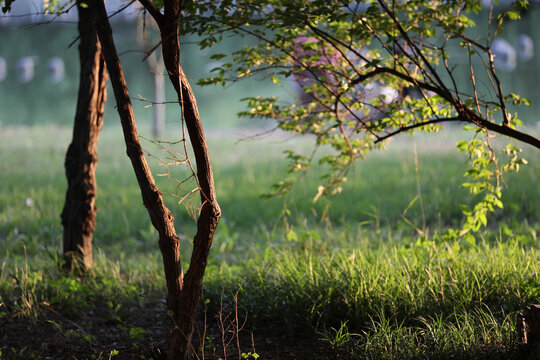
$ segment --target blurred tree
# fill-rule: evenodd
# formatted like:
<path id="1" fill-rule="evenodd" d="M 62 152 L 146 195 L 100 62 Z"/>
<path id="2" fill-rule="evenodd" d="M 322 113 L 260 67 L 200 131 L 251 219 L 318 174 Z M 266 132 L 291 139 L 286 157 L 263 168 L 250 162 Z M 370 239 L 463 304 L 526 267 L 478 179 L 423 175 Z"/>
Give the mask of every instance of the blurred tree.
<path id="1" fill-rule="evenodd" d="M 166 121 L 165 94 L 164 65 L 162 57 L 156 53 L 159 48 L 159 41 L 152 36 L 157 27 L 153 19 L 147 19 L 145 12 L 137 18 L 137 42 L 144 52 L 146 61 L 153 75 L 154 83 L 154 99 L 150 101 L 154 111 L 154 118 L 152 126 L 152 132 L 155 137 L 162 136 L 165 129 Z"/>

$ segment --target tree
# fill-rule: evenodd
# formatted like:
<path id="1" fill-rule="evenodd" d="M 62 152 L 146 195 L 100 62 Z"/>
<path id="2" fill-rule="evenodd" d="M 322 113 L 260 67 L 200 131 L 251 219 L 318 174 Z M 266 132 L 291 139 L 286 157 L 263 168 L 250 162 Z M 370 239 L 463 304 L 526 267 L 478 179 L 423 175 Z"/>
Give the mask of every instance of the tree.
<path id="1" fill-rule="evenodd" d="M 182 117 L 182 124 L 188 131 L 196 161 L 196 173 L 188 157 L 187 162 L 192 170 L 200 193 L 201 205 L 190 265 L 184 277 L 180 259 L 180 242 L 175 229 L 173 216 L 164 203 L 162 196 L 156 185 L 140 143 L 128 90 L 114 42 L 111 29 L 103 0 L 93 0 L 78 4 L 80 20 L 79 24 L 81 43 L 81 81 L 78 106 L 73 138 L 68 153 L 66 163 L 69 185 L 66 204 L 62 217 L 64 225 L 75 228 L 75 241 L 65 241 L 67 250 L 66 255 L 69 264 L 74 264 L 81 258 L 84 270 L 91 265 L 91 237 L 95 224 L 95 168 L 97 157 L 94 152 L 102 122 L 106 75 L 103 65 L 105 63 L 110 77 L 123 130 L 127 154 L 131 161 L 141 192 L 144 204 L 159 235 L 159 243 L 163 259 L 168 292 L 167 301 L 174 325 L 168 355 L 168 359 L 186 359 L 192 357 L 194 348 L 191 343 L 193 337 L 195 317 L 202 295 L 202 283 L 212 241 L 221 213 L 216 197 L 210 158 L 203 129 L 194 94 L 180 64 L 179 24 L 183 5 L 179 0 L 169 0 L 159 6 L 164 8 L 163 15 L 153 2 L 140 1 L 159 26 L 163 59 L 170 80 L 177 93 Z M 53 11 L 61 14 L 70 4 L 52 2 Z M 13 0 L 0 2 L 3 11 L 8 13 Z M 184 133 L 183 142 L 187 141 Z"/>
<path id="2" fill-rule="evenodd" d="M 517 95 L 505 96 L 494 68 L 494 59 L 489 46 L 499 28 L 492 29 L 485 43 L 469 37 L 467 31 L 473 23 L 468 14 L 479 10 L 480 2 L 468 0 L 460 2 L 394 1 L 391 5 L 382 0 L 372 2 L 366 6 L 359 2 L 310 0 L 234 0 L 185 2 L 177 0 L 155 1 L 139 0 L 159 26 L 164 64 L 178 97 L 183 123 L 188 130 L 196 160 L 196 176 L 202 204 L 189 268 L 184 276 L 180 260 L 180 249 L 173 218 L 154 182 L 139 140 L 128 91 L 114 43 L 103 0 L 92 0 L 86 3 L 92 13 L 116 99 L 127 150 L 139 184 L 144 204 L 157 231 L 164 264 L 168 293 L 167 302 L 174 324 L 168 356 L 171 360 L 191 358 L 194 317 L 201 298 L 202 282 L 213 235 L 220 216 L 206 141 L 193 92 L 181 66 L 179 34 L 202 34 L 201 47 L 211 46 L 219 41 L 223 33 L 230 32 L 256 39 L 258 44 L 227 54 L 215 54 L 214 60 L 233 59 L 217 69 L 218 75 L 202 82 L 223 84 L 260 73 L 278 83 L 287 78 L 297 78 L 304 101 L 287 104 L 275 98 L 252 97 L 248 99 L 249 110 L 244 115 L 275 119 L 281 129 L 293 132 L 314 134 L 318 146 L 329 145 L 335 152 L 322 158 L 321 163 L 329 166 L 329 171 L 314 198 L 338 192 L 352 163 L 374 149 L 382 147 L 387 139 L 398 134 L 415 130 L 438 131 L 442 122 L 461 122 L 470 125 L 484 140 L 477 138 L 459 144 L 460 149 L 469 153 L 473 161 L 469 176 L 474 179 L 468 186 L 472 192 L 485 193 L 480 206 L 470 210 L 469 222 L 456 236 L 465 235 L 485 222 L 485 213 L 500 205 L 499 175 L 504 170 L 516 170 L 521 163 L 515 146 L 504 149 L 511 158 L 503 167 L 494 158 L 489 135 L 494 132 L 514 138 L 540 148 L 540 140 L 515 128 L 520 122 L 507 110 L 507 103 L 528 103 Z M 468 57 L 471 83 L 459 86 L 452 72 L 452 56 L 460 48 Z M 300 174 L 311 166 L 312 157 L 290 153 L 292 175 Z M 481 89 L 477 82 L 479 66 L 484 69 L 490 89 Z M 294 183 L 294 178 L 277 184 L 276 193 L 286 192 Z M 519 6 L 502 16 L 517 17 Z M 370 91 L 375 88 L 386 89 L 378 95 Z"/>
<path id="3" fill-rule="evenodd" d="M 93 10 L 97 31 L 111 80 L 123 129 L 128 155 L 132 163 L 141 191 L 144 204 L 159 235 L 159 242 L 164 264 L 168 293 L 167 302 L 174 324 L 168 355 L 168 359 L 184 359 L 191 358 L 193 354 L 192 340 L 196 312 L 202 295 L 202 283 L 213 236 L 221 214 L 216 198 L 210 159 L 202 124 L 193 92 L 180 64 L 179 25 L 182 4 L 177 0 L 165 1 L 163 15 L 152 2 L 141 1 L 159 26 L 163 58 L 170 80 L 177 93 L 183 121 L 188 131 L 196 161 L 196 178 L 201 199 L 201 205 L 196 234 L 193 241 L 193 251 L 189 267 L 184 277 L 180 259 L 179 239 L 174 228 L 174 218 L 163 202 L 162 196 L 156 186 L 139 141 L 128 90 L 114 43 L 103 0 L 92 0 L 87 5 Z"/>
<path id="4" fill-rule="evenodd" d="M 104 107 L 106 99 L 106 88 L 107 74 L 101 48 L 93 22 L 92 13 L 78 3 L 77 7 L 79 16 L 78 26 L 80 42 L 79 46 L 80 60 L 80 75 L 78 97 L 72 140 L 66 155 L 65 166 L 68 188 L 66 192 L 65 204 L 61 216 L 64 230 L 63 239 L 63 252 L 67 268 L 77 268 L 84 271 L 90 268 L 93 262 L 92 249 L 92 239 L 96 224 L 96 218 L 97 208 L 95 204 L 97 193 L 96 168 L 98 159 L 97 152 L 97 144 L 100 131 L 103 124 Z"/>
<path id="5" fill-rule="evenodd" d="M 452 1 L 377 1 L 361 2 L 342 0 L 290 0 L 249 1 L 225 0 L 217 2 L 208 0 L 194 3 L 182 27 L 183 34 L 201 34 L 200 48 L 214 46 L 225 34 L 235 34 L 252 39 L 255 43 L 228 53 L 212 55 L 223 64 L 215 69 L 216 76 L 201 80 L 201 84 L 226 84 L 259 74 L 275 83 L 294 82 L 301 90 L 298 101 L 287 102 L 274 97 L 248 97 L 244 116 L 276 120 L 278 128 L 295 133 L 315 135 L 315 145 L 333 150 L 318 161 L 329 168 L 313 199 L 341 192 L 350 166 L 374 149 L 384 148 L 389 139 L 398 134 L 416 131 L 434 132 L 442 129 L 441 123 L 462 123 L 477 135 L 473 139 L 459 142 L 458 149 L 469 154 L 471 162 L 464 185 L 473 195 L 482 194 L 481 200 L 473 208 L 463 207 L 467 219 L 462 229 L 446 232 L 449 237 L 466 236 L 487 222 L 486 213 L 501 206 L 501 176 L 503 172 L 516 170 L 526 161 L 518 156 L 521 150 L 510 143 L 503 151 L 507 155 L 506 164 L 500 164 L 490 138 L 496 134 L 507 136 L 540 149 L 540 139 L 517 128 L 522 124 L 509 110 L 509 105 L 530 104 L 528 100 L 517 95 L 504 93 L 495 69 L 495 58 L 491 48 L 494 38 L 501 33 L 504 19 L 518 19 L 521 11 L 529 3 L 518 0 L 495 18 L 491 9 L 484 38 L 470 35 L 476 25 L 472 17 L 482 9 L 481 2 L 474 0 Z M 313 165 L 314 156 L 288 152 L 290 176 L 275 186 L 274 195 L 284 194 L 293 187 L 298 177 Z M 458 82 L 453 71 L 460 66 L 468 70 L 469 82 Z M 467 59 L 466 65 L 458 65 L 460 60 Z"/>
<path id="6" fill-rule="evenodd" d="M 156 185 L 140 143 L 128 90 L 114 42 L 111 29 L 103 0 L 92 0 L 78 4 L 80 14 L 81 56 L 81 85 L 73 141 L 68 152 L 66 168 L 70 185 L 62 218 L 65 224 L 80 230 L 75 241 L 69 241 L 69 246 L 78 250 L 66 252 L 67 260 L 71 265 L 76 257 L 81 257 L 85 269 L 91 264 L 91 237 L 95 224 L 95 166 L 96 162 L 95 147 L 102 122 L 106 75 L 103 65 L 104 60 L 110 77 L 123 130 L 127 154 L 131 161 L 141 192 L 144 204 L 159 235 L 159 243 L 163 259 L 168 292 L 167 301 L 174 325 L 168 355 L 168 359 L 186 359 L 192 357 L 194 348 L 191 343 L 193 337 L 195 317 L 202 295 L 202 283 L 212 241 L 221 213 L 216 197 L 212 169 L 207 144 L 194 94 L 181 66 L 179 37 L 181 14 L 184 4 L 178 0 L 168 0 L 156 6 L 163 7 L 163 13 L 150 1 L 140 1 L 158 25 L 161 39 L 162 57 L 171 82 L 177 94 L 182 116 L 182 124 L 188 131 L 196 161 L 196 172 L 188 157 L 187 162 L 192 170 L 200 193 L 201 205 L 190 265 L 184 277 L 180 259 L 180 242 L 175 229 L 173 216 L 164 203 L 162 196 Z M 58 14 L 68 7 L 69 3 L 52 2 L 51 6 Z M 13 0 L 0 2 L 4 13 L 9 11 Z M 87 152 L 80 150 L 82 145 Z"/>
<path id="7" fill-rule="evenodd" d="M 97 152 L 97 145 L 100 132 L 103 124 L 104 108 L 107 96 L 106 83 L 108 78 L 102 53 L 93 21 L 93 15 L 83 3 L 76 3 L 79 17 L 78 21 L 80 65 L 80 74 L 78 95 L 72 140 L 67 151 L 65 161 L 65 168 L 68 187 L 66 192 L 65 203 L 61 215 L 63 230 L 63 256 L 66 269 L 88 270 L 93 265 L 92 245 L 93 233 L 96 226 L 96 220 L 97 208 L 95 204 L 97 193 L 96 168 L 98 159 Z M 58 16 L 69 9 L 68 4 L 61 4 L 54 1 L 48 3 L 45 12 L 55 12 Z M 0 1 L 3 13 L 9 13 L 14 0 Z"/>
<path id="8" fill-rule="evenodd" d="M 95 202 L 97 194 L 96 168 L 98 159 L 97 152 L 97 145 L 99 136 L 103 123 L 104 107 L 107 95 L 106 90 L 106 82 L 108 78 L 102 53 L 93 22 L 92 15 L 82 3 L 76 3 L 79 16 L 78 27 L 80 43 L 79 47 L 80 61 L 80 75 L 77 106 L 75 117 L 72 141 L 67 150 L 65 161 L 65 168 L 68 187 L 66 192 L 65 203 L 61 215 L 63 230 L 63 256 L 66 269 L 88 270 L 93 265 L 92 245 L 93 233 L 95 229 L 97 209 Z M 46 12 L 51 11 L 60 15 L 69 4 L 60 4 L 54 1 L 47 4 Z M 14 0 L 0 1 L 3 13 L 9 13 Z"/>
<path id="9" fill-rule="evenodd" d="M 163 4 L 163 13 L 159 12 L 158 5 L 149 0 L 139 0 L 157 24 L 160 31 L 163 60 L 171 82 L 176 92 L 182 115 L 182 121 L 188 131 L 195 157 L 197 170 L 196 175 L 200 193 L 201 207 L 197 225 L 197 232 L 193 241 L 194 247 L 189 268 L 185 276 L 179 275 L 180 288 L 173 291 L 169 287 L 169 294 L 176 294 L 175 298 L 169 297 L 169 307 L 173 312 L 173 319 L 176 325 L 174 329 L 168 355 L 170 359 L 183 359 L 192 357 L 192 350 L 191 340 L 193 335 L 195 317 L 202 295 L 202 283 L 212 241 L 221 213 L 216 197 L 210 158 L 201 120 L 194 95 L 189 82 L 183 71 L 180 61 L 180 47 L 179 38 L 181 25 L 186 19 L 182 14 L 187 4 L 179 0 L 165 0 Z M 168 262 L 164 256 L 164 261 L 167 275 Z M 162 247 L 162 254 L 170 251 Z"/>

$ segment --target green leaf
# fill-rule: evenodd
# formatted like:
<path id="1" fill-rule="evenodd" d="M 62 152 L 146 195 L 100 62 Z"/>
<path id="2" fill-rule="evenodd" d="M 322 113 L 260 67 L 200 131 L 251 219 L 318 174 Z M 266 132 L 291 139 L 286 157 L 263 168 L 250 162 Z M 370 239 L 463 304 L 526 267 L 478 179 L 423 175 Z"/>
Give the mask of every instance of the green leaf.
<path id="1" fill-rule="evenodd" d="M 286 237 L 287 241 L 294 242 L 298 242 L 298 237 L 295 231 L 294 230 L 290 230 L 287 234 Z"/>
<path id="2" fill-rule="evenodd" d="M 476 245 L 476 240 L 474 236 L 470 233 L 468 233 L 464 235 L 463 238 L 467 244 L 468 244 L 473 247 L 477 246 Z"/>

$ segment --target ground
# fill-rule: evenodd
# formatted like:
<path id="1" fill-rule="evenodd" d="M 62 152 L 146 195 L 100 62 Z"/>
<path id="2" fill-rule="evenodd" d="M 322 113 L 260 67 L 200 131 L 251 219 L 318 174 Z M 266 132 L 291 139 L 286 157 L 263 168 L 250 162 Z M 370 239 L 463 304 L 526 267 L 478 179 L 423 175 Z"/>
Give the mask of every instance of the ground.
<path id="1" fill-rule="evenodd" d="M 88 309 L 74 313 L 61 314 L 46 303 L 40 305 L 38 318 L 29 318 L 21 314 L 7 315 L 3 314 L 0 318 L 0 327 L 1 359 L 25 359 L 36 358 L 53 360 L 72 359 L 164 359 L 166 350 L 169 330 L 163 303 L 159 301 L 142 308 L 120 315 L 116 318 L 111 318 L 107 307 Z M 263 359 L 331 359 L 329 352 L 313 335 L 301 334 L 294 336 L 281 332 L 275 326 L 269 326 L 263 333 L 251 335 L 250 329 L 244 329 L 240 334 L 240 351 L 245 354 L 254 353 L 264 354 Z M 221 341 L 221 333 L 217 324 L 210 321 L 206 329 L 206 339 L 204 359 L 210 360 L 224 358 Z M 238 351 L 234 341 L 228 346 L 227 353 L 228 358 L 237 358 Z M 199 329 L 204 328 L 202 319 L 198 324 Z"/>

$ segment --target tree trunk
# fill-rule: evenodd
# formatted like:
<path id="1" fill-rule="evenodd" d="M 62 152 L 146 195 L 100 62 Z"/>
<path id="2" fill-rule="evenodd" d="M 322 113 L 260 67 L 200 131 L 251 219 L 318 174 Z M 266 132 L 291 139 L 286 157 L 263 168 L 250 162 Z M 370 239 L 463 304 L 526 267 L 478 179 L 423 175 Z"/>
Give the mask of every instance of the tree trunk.
<path id="1" fill-rule="evenodd" d="M 77 107 L 75 117 L 72 141 L 66 154 L 65 167 L 68 186 L 64 207 L 61 216 L 64 231 L 63 238 L 63 253 L 67 268 L 77 268 L 84 271 L 93 265 L 92 246 L 92 239 L 96 224 L 96 218 L 97 208 L 95 204 L 97 189 L 97 185 L 95 173 L 98 159 L 97 152 L 98 137 L 103 123 L 104 107 L 106 99 L 106 87 L 107 75 L 100 45 L 90 11 L 78 5 L 79 21 L 78 25 L 80 40 L 79 50 L 80 56 L 80 78 Z"/>
<path id="2" fill-rule="evenodd" d="M 195 97 L 191 88 L 189 82 L 182 69 L 180 61 L 179 27 L 180 21 L 180 5 L 178 0 L 166 0 L 164 4 L 164 14 L 160 21 L 155 19 L 160 28 L 162 43 L 163 60 L 171 82 L 176 91 L 181 109 L 183 122 L 187 128 L 195 157 L 197 168 L 197 177 L 202 205 L 197 223 L 197 231 L 193 243 L 193 250 L 189 268 L 184 279 L 183 289 L 180 300 L 180 312 L 172 314 L 177 327 L 173 332 L 168 354 L 168 359 L 190 359 L 193 355 L 192 337 L 194 332 L 195 316 L 201 300 L 203 280 L 213 236 L 218 224 L 221 213 L 216 197 L 213 175 L 209 153 L 201 119 L 198 110 Z"/>
<path id="3" fill-rule="evenodd" d="M 167 303 L 170 310 L 174 313 L 178 313 L 178 303 L 183 284 L 183 276 L 180 259 L 179 239 L 174 228 L 174 219 L 171 213 L 164 203 L 161 194 L 157 188 L 143 152 L 139 139 L 128 90 L 112 36 L 112 31 L 107 16 L 103 0 L 92 0 L 87 3 L 94 13 L 96 27 L 109 73 L 123 130 L 127 154 L 131 161 L 141 192 L 143 202 L 150 216 L 151 222 L 158 232 L 160 248 L 162 253 L 168 292 Z"/>
<path id="4" fill-rule="evenodd" d="M 202 283 L 213 236 L 221 213 L 216 198 L 210 159 L 203 130 L 194 95 L 180 65 L 179 56 L 179 19 L 180 9 L 178 0 L 165 0 L 165 14 L 159 13 L 151 2 L 144 1 L 144 5 L 153 7 L 152 14 L 159 26 L 162 39 L 163 58 L 170 79 L 177 92 L 183 118 L 189 134 L 197 164 L 197 177 L 201 198 L 201 208 L 197 226 L 197 232 L 193 242 L 194 248 L 189 269 L 184 278 L 180 261 L 179 240 L 174 228 L 173 218 L 170 212 L 165 206 L 146 162 L 138 136 L 129 95 L 114 43 L 103 0 L 92 0 L 88 3 L 95 13 L 96 27 L 113 87 L 127 147 L 127 153 L 130 158 L 138 180 L 144 203 L 150 215 L 154 227 L 158 230 L 160 248 L 163 259 L 168 292 L 167 301 L 168 307 L 172 314 L 174 325 L 172 337 L 168 353 L 168 359 L 190 359 L 193 354 L 192 340 L 196 312 L 200 302 L 202 293 Z"/>
<path id="5" fill-rule="evenodd" d="M 518 335 L 518 341 L 519 345 L 523 346 L 528 350 L 533 351 L 537 351 L 540 346 L 540 305 L 532 304 L 525 307 L 524 313 L 518 312 L 516 328 Z"/>
<path id="6" fill-rule="evenodd" d="M 154 39 L 150 36 L 149 31 L 153 33 L 153 29 L 157 29 L 157 24 L 153 23 L 151 19 L 148 23 L 146 17 L 144 14 L 143 17 L 138 19 L 137 26 L 137 42 L 144 52 L 146 61 L 150 71 L 153 75 L 154 88 L 153 109 L 154 117 L 152 127 L 153 135 L 156 137 L 162 136 L 165 129 L 166 123 L 165 94 L 165 80 L 163 74 L 163 70 L 164 66 L 162 57 L 157 55 L 155 45 Z"/>

